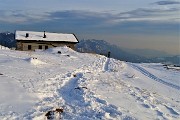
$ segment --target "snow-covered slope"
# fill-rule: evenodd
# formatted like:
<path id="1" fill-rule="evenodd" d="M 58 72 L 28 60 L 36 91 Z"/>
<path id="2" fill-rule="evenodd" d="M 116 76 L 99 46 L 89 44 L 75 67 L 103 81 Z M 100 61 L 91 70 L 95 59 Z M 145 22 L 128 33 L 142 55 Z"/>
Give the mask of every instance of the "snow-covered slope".
<path id="1" fill-rule="evenodd" d="M 27 52 L 7 50 L 0 50 L 0 119 L 31 119 L 42 120 L 46 119 L 47 113 L 51 113 L 51 118 L 56 119 L 69 119 L 88 120 L 105 119 L 103 120 L 112 119 L 122 119 L 126 120 L 137 119 L 147 120 L 158 119 L 180 119 L 180 73 L 178 70 L 165 69 L 162 64 L 157 64 L 153 63 L 147 64 L 137 64 L 124 62 L 103 56 L 94 54 L 80 53 L 74 51 L 66 47 L 50 49 L 45 51 Z"/>

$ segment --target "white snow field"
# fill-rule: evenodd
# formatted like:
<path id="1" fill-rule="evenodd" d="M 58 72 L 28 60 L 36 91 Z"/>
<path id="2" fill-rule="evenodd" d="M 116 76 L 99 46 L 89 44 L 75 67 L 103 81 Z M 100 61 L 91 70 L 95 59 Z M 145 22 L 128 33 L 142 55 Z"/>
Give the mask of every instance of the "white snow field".
<path id="1" fill-rule="evenodd" d="M 4 50 L 0 50 L 0 120 L 46 120 L 47 118 L 46 113 L 51 112 L 50 118 L 56 120 L 60 119 L 67 120 L 113 120 L 132 120 L 136 119 L 143 120 L 155 120 L 153 119 L 162 120 L 166 119 L 169 120 L 180 120 L 180 70 L 166 69 L 159 63 L 143 63 L 139 64 L 124 62 L 96 54 L 80 53 L 76 52 L 67 47 L 59 47 L 42 51 L 30 52 L 24 51 Z M 53 112 L 57 109 L 61 109 L 61 112 Z"/>

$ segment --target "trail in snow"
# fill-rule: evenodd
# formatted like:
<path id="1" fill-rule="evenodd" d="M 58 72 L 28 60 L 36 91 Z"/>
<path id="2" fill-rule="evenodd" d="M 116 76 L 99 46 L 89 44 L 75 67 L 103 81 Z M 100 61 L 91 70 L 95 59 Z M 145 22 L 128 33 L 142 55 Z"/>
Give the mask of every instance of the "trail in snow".
<path id="1" fill-rule="evenodd" d="M 103 95 L 101 96 L 107 96 L 107 98 L 108 102 L 115 101 L 121 101 L 121 102 L 117 104 L 115 103 L 116 106 L 120 105 L 120 108 L 124 108 L 124 106 L 128 106 L 128 105 L 125 104 L 133 104 L 131 105 L 130 105 L 128 110 L 136 116 L 141 119 L 145 119 L 149 120 L 158 118 L 159 119 L 178 119 L 180 114 L 177 106 L 174 106 L 167 102 L 162 101 L 156 97 L 159 96 L 156 92 L 149 91 L 148 89 L 142 88 L 132 85 L 128 84 L 124 81 L 120 79 L 123 73 L 129 80 L 133 81 L 133 79 L 135 78 L 126 76 L 126 74 L 131 74 L 134 72 L 132 71 L 127 73 L 124 71 L 122 72 L 126 64 L 127 63 L 121 63 L 120 60 L 118 64 L 112 59 L 110 59 L 108 66 L 109 71 L 104 74 L 102 72 L 101 76 L 97 76 L 99 79 L 98 83 L 94 83 L 94 84 L 98 90 L 94 93 L 99 93 L 99 89 L 103 90 Z M 107 75 L 113 73 L 114 75 L 113 76 Z M 142 115 L 146 110 L 146 115 Z M 115 98 L 111 98 L 111 96 L 115 96 Z M 138 110 L 131 110 L 132 108 Z M 103 85 L 103 87 L 101 86 L 97 86 L 99 85 Z M 125 92 L 126 96 L 123 96 Z M 144 117 L 139 117 L 139 116 L 143 116 Z M 113 91 L 113 94 L 112 92 L 108 91 Z M 126 98 L 126 100 L 123 99 Z"/>
<path id="2" fill-rule="evenodd" d="M 110 60 L 110 58 L 106 58 L 106 59 L 103 66 L 103 71 L 108 71 L 108 67 Z"/>
<path id="3" fill-rule="evenodd" d="M 82 120 L 84 119 L 88 120 L 95 119 L 112 119 L 123 117 L 121 112 L 118 109 L 118 108 L 113 105 L 109 104 L 104 100 L 97 97 L 95 95 L 90 89 L 87 82 L 93 80 L 88 78 L 87 75 L 97 73 L 97 74 L 103 70 L 99 68 L 101 68 L 104 66 L 104 62 L 106 64 L 108 64 L 105 57 L 101 57 L 88 66 L 82 66 L 84 67 L 78 69 L 71 73 L 70 77 L 69 75 L 69 80 L 58 90 L 59 92 L 59 94 L 65 102 L 65 106 L 69 106 L 67 108 L 74 113 L 77 113 L 73 116 L 76 116 L 76 119 Z M 67 114 L 64 114 L 63 118 L 67 119 L 69 115 L 70 119 L 71 118 L 68 112 Z M 72 116 L 72 112 L 71 115 Z"/>
<path id="4" fill-rule="evenodd" d="M 133 68 L 137 70 L 146 76 L 150 78 L 163 84 L 176 89 L 179 90 L 180 90 L 180 86 L 167 82 L 167 81 L 157 77 L 149 72 L 143 68 L 139 66 L 134 64 L 130 64 Z"/>
<path id="5" fill-rule="evenodd" d="M 122 113 L 121 113 L 117 107 L 111 104 L 108 104 L 105 100 L 101 99 L 95 95 L 95 94 L 89 87 L 89 82 L 93 82 L 93 80 L 88 77 L 94 75 L 101 73 L 103 73 L 102 69 L 105 63 L 107 62 L 105 57 L 99 57 L 99 58 L 89 65 L 84 66 L 74 70 L 74 71 L 59 75 L 54 78 L 49 79 L 46 83 L 45 81 L 44 84 L 50 83 L 54 83 L 58 84 L 55 86 L 45 85 L 41 85 L 44 86 L 48 86 L 44 89 L 48 92 L 40 102 L 36 104 L 36 105 L 35 109 L 31 111 L 25 115 L 24 115 L 26 119 L 29 115 L 30 116 L 34 119 L 40 119 L 45 118 L 44 114 L 48 111 L 58 107 L 62 107 L 64 109 L 64 113 L 62 114 L 61 118 L 66 119 L 74 119 L 82 120 L 87 119 L 85 120 L 102 119 L 114 119 L 133 118 Z M 55 114 L 53 118 L 58 118 Z"/>
<path id="6" fill-rule="evenodd" d="M 128 93 L 135 98 L 137 102 L 145 108 L 152 110 L 155 112 L 156 112 L 157 116 L 162 117 L 164 119 L 168 119 L 170 117 L 176 119 L 174 118 L 179 118 L 179 114 L 178 112 L 180 111 L 176 110 L 176 107 L 174 106 L 169 105 L 171 104 L 165 103 L 163 102 L 158 99 L 157 99 L 156 95 L 157 97 L 156 93 L 152 93 L 148 91 L 145 89 L 141 89 L 137 87 L 129 86 L 126 87 L 129 88 L 129 92 Z"/>
<path id="7" fill-rule="evenodd" d="M 123 114 L 121 112 L 116 109 L 118 108 L 106 102 L 106 101 L 99 98 L 95 97 L 93 92 L 91 92 L 87 86 L 85 82 L 87 78 L 84 77 L 86 76 L 82 76 L 87 73 L 79 72 L 78 73 L 79 69 L 76 74 L 75 72 L 76 77 L 70 77 L 70 80 L 62 87 L 58 90 L 59 92 L 59 97 L 60 95 L 65 102 L 65 104 L 64 105 L 66 109 L 66 113 L 63 116 L 64 119 L 70 119 L 74 118 L 71 116 L 73 116 L 77 119 L 82 120 L 87 119 L 85 120 L 98 119 L 113 119 Z M 72 112 L 76 114 L 73 114 L 71 112 Z M 69 111 L 72 111 L 70 112 L 69 114 Z M 83 68 L 82 70 L 84 70 Z"/>

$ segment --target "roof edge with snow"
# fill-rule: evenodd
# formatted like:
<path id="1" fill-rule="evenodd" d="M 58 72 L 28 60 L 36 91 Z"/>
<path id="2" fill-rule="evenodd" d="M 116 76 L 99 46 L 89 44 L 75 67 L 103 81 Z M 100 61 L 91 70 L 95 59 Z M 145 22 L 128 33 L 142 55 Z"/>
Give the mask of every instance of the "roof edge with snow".
<path id="1" fill-rule="evenodd" d="M 43 32 L 28 31 L 24 31 L 16 30 L 15 33 L 15 38 L 16 40 L 29 41 L 44 41 L 48 42 L 46 41 L 59 42 L 66 42 L 77 43 L 79 42 L 75 34 L 65 33 L 59 33 Z"/>

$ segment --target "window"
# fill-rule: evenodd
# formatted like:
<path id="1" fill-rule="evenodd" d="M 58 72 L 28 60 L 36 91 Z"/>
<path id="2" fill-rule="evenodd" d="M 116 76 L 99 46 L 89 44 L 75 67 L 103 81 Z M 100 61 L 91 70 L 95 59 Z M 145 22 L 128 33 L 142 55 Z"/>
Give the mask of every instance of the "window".
<path id="1" fill-rule="evenodd" d="M 42 49 L 42 45 L 39 45 L 39 49 Z"/>
<path id="2" fill-rule="evenodd" d="M 31 45 L 28 45 L 28 50 L 31 50 Z"/>
<path id="3" fill-rule="evenodd" d="M 45 49 L 48 49 L 48 46 L 45 46 Z"/>

